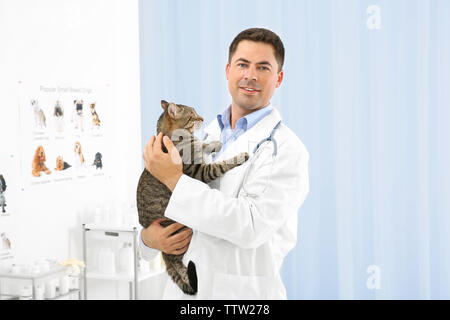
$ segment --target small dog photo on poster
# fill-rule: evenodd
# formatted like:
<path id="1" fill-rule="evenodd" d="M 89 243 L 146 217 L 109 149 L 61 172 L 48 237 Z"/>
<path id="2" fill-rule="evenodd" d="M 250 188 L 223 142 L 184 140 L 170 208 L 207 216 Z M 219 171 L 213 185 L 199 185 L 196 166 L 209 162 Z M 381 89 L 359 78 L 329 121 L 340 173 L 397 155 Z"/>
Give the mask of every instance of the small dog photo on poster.
<path id="1" fill-rule="evenodd" d="M 31 104 L 31 108 L 34 116 L 34 126 L 36 131 L 42 131 L 46 128 L 47 124 L 47 122 L 45 114 L 42 107 L 38 101 L 37 99 L 32 99 L 30 103 Z"/>
<path id="2" fill-rule="evenodd" d="M 58 171 L 62 171 L 70 168 L 71 166 L 71 165 L 64 161 L 63 157 L 60 155 L 58 155 L 56 159 L 56 165 L 55 170 Z"/>
<path id="3" fill-rule="evenodd" d="M 96 171 L 97 169 L 101 169 L 103 168 L 102 155 L 100 152 L 96 152 L 95 155 L 94 161 L 92 165 L 93 166 L 95 166 Z"/>
<path id="4" fill-rule="evenodd" d="M 100 130 L 102 124 L 100 120 L 100 118 L 96 110 L 97 104 L 96 102 L 92 102 L 91 104 L 90 102 L 90 110 L 92 118 L 91 125 L 91 127 L 92 131 L 96 131 Z"/>
<path id="5" fill-rule="evenodd" d="M 80 131 L 83 132 L 84 130 L 84 102 L 82 99 L 75 99 L 73 102 L 73 107 L 72 118 L 71 120 L 75 129 Z"/>
<path id="6" fill-rule="evenodd" d="M 46 162 L 47 160 L 46 153 L 43 146 L 39 145 L 35 150 L 34 155 L 32 161 L 32 170 L 31 172 L 33 177 L 39 177 L 43 174 L 47 175 L 51 174 L 51 170 L 47 167 Z"/>
<path id="7" fill-rule="evenodd" d="M 84 150 L 81 142 L 79 141 L 75 141 L 73 149 L 73 157 L 74 169 L 77 170 L 81 170 L 86 168 L 86 162 L 84 154 Z"/>
<path id="8" fill-rule="evenodd" d="M 62 134 L 64 131 L 64 108 L 60 100 L 56 100 L 54 107 L 53 115 L 54 119 L 55 126 L 55 130 L 58 134 Z"/>

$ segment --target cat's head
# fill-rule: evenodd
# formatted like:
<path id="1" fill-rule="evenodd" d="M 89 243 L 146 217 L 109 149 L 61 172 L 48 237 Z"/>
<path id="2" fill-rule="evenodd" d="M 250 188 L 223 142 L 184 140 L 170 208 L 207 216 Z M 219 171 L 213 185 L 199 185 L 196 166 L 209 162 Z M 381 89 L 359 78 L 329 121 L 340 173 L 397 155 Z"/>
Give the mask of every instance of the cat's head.
<path id="1" fill-rule="evenodd" d="M 164 110 L 159 119 L 157 125 L 157 133 L 161 132 L 166 135 L 170 138 L 175 130 L 180 129 L 184 129 L 192 135 L 194 131 L 200 129 L 203 123 L 203 118 L 197 114 L 197 112 L 191 107 L 179 104 L 169 103 L 165 100 L 161 100 L 161 105 Z"/>

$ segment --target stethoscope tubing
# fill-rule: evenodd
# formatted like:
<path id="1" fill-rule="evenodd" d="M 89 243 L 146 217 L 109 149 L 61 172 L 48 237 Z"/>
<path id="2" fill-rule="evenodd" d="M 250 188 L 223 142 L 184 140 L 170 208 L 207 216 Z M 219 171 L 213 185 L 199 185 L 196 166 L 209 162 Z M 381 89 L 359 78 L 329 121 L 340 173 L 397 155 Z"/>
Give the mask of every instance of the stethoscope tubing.
<path id="1" fill-rule="evenodd" d="M 277 142 L 274 137 L 275 132 L 279 128 L 281 124 L 281 119 L 272 130 L 269 136 L 261 140 L 255 147 L 253 151 L 253 155 L 249 161 L 250 161 L 250 163 L 244 174 L 244 177 L 242 181 L 242 189 L 247 194 L 245 195 L 253 197 L 257 195 L 248 193 L 245 189 L 245 185 L 249 171 L 250 171 L 256 158 L 257 158 L 257 153 L 261 150 L 263 150 L 259 148 L 266 142 L 272 142 L 273 146 L 272 159 L 273 160 L 272 165 L 273 167 L 273 164 L 277 155 Z M 268 183 L 268 181 L 266 181 L 266 185 L 262 193 L 264 193 Z"/>

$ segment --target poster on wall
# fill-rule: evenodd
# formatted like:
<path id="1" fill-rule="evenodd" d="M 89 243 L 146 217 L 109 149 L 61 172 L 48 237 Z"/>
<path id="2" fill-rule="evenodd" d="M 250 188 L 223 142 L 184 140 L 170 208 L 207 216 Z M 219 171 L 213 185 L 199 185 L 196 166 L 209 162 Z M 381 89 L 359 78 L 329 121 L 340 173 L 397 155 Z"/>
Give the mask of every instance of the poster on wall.
<path id="1" fill-rule="evenodd" d="M 111 116 L 109 85 L 89 86 L 63 85 L 48 85 L 36 83 L 28 83 L 19 81 L 19 114 L 21 145 L 21 171 L 23 188 L 66 182 L 80 181 L 99 178 L 107 176 L 108 148 L 110 141 L 109 127 Z"/>

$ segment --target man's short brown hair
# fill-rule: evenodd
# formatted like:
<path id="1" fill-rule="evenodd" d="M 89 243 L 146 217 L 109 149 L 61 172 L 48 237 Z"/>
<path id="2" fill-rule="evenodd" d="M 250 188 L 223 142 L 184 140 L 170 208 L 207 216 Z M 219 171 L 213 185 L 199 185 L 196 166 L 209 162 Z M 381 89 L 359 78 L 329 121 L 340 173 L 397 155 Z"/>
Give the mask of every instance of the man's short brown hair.
<path id="1" fill-rule="evenodd" d="M 243 40 L 247 40 L 257 42 L 261 42 L 269 44 L 273 46 L 274 50 L 275 57 L 279 67 L 277 72 L 281 72 L 284 62 L 285 50 L 282 42 L 278 35 L 271 31 L 267 29 L 261 28 L 251 28 L 245 30 L 241 32 L 235 37 L 230 45 L 229 49 L 229 53 L 228 62 L 231 63 L 231 58 L 234 54 L 236 50 L 239 43 Z"/>

